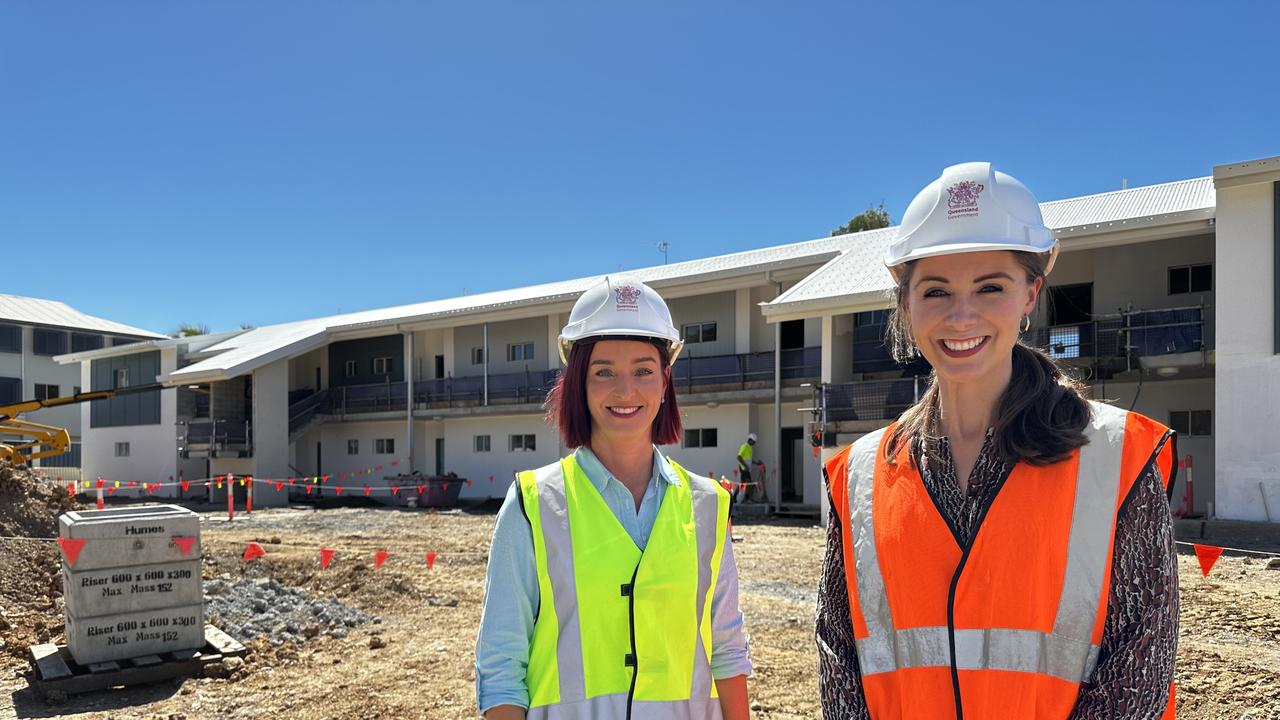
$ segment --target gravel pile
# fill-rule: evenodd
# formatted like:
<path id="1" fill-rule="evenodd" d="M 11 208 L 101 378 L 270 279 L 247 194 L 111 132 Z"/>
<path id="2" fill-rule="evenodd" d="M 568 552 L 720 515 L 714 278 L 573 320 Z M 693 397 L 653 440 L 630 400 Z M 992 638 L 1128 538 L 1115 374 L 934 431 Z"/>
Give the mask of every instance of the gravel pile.
<path id="1" fill-rule="evenodd" d="M 369 622 L 380 624 L 381 618 L 347 607 L 335 599 L 313 598 L 297 588 L 287 587 L 269 578 L 245 578 L 235 582 L 219 579 L 204 581 L 204 587 L 207 620 L 242 643 L 261 637 L 277 647 L 287 643 L 301 643 L 321 635 L 338 638 L 345 637 L 350 629 Z"/>

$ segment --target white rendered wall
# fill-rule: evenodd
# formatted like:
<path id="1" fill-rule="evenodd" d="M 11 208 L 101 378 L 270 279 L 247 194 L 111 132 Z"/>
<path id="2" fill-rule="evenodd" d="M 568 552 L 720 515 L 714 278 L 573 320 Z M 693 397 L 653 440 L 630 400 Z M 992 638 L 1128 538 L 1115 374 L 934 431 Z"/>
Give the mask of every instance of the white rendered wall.
<path id="1" fill-rule="evenodd" d="M 1276 440 L 1276 429 L 1280 424 L 1280 360 L 1274 352 L 1273 337 L 1273 256 L 1273 186 L 1271 182 L 1217 188 L 1217 281 L 1217 390 L 1215 404 L 1217 443 L 1215 463 L 1216 514 L 1225 519 L 1266 520 L 1261 492 L 1266 492 L 1273 521 L 1280 521 L 1280 444 Z"/>
<path id="2" fill-rule="evenodd" d="M 288 399 L 290 361 L 282 358 L 253 372 L 253 476 L 263 478 L 280 478 L 292 475 L 289 465 L 289 442 Z M 263 506 L 282 505 L 287 502 L 287 488 L 278 492 L 271 486 L 259 483 L 254 490 L 254 504 Z M 314 368 L 309 368 L 310 374 L 314 383 Z"/>
<path id="3" fill-rule="evenodd" d="M 745 440 L 750 429 L 750 405 L 743 403 L 709 408 L 701 404 L 690 404 L 681 406 L 681 418 L 685 429 L 696 429 L 713 428 L 717 430 L 717 446 L 713 448 L 685 448 L 682 442 L 660 448 L 662 452 L 677 461 L 688 471 L 701 475 L 714 474 L 717 479 L 722 476 L 734 481 L 733 470 L 737 468 L 736 456 L 738 448 Z"/>
<path id="4" fill-rule="evenodd" d="M 37 355 L 32 352 L 34 346 L 33 327 L 18 324 L 21 340 L 21 353 L 0 352 L 0 376 L 12 378 L 22 378 L 19 400 L 28 400 L 35 397 L 35 384 L 58 384 L 58 393 L 63 396 L 73 394 L 75 386 L 82 385 L 80 368 L 76 365 L 61 365 L 53 361 L 52 356 Z M 81 414 L 75 406 L 59 408 L 52 408 L 24 414 L 23 419 L 36 423 L 65 428 L 74 441 L 81 438 Z M 110 343 L 110 336 L 105 340 Z"/>
<path id="5" fill-rule="evenodd" d="M 138 484 L 137 489 L 116 491 L 123 496 L 140 496 L 146 494 L 141 488 L 142 483 L 168 483 L 177 477 L 176 408 L 177 389 L 160 390 L 160 424 L 93 428 L 90 422 L 90 403 L 81 403 L 82 477 L 91 481 L 101 476 L 109 485 L 119 480 L 124 488 L 130 480 Z M 169 373 L 176 369 L 177 349 L 172 347 L 160 349 L 160 373 Z M 91 363 L 87 361 L 79 364 L 81 371 L 79 382 L 83 388 L 90 388 Z M 157 489 L 154 497 L 178 497 L 179 489 L 175 487 Z M 129 457 L 115 457 L 116 442 L 129 442 Z M 143 378 L 142 383 L 154 382 L 154 378 Z"/>
<path id="6" fill-rule="evenodd" d="M 732 354 L 737 353 L 736 334 L 737 323 L 736 316 L 737 298 L 735 290 L 704 295 L 678 298 L 668 301 L 674 324 L 678 330 L 683 330 L 684 324 L 716 322 L 717 339 L 713 342 L 688 343 L 685 347 L 685 353 L 698 357 Z"/>

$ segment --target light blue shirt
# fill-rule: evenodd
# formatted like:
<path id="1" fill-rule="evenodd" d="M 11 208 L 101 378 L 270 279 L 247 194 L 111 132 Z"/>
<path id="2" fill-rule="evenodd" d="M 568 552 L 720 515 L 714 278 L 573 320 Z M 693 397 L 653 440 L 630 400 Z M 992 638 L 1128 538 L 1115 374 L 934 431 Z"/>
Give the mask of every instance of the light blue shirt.
<path id="1" fill-rule="evenodd" d="M 497 516 L 488 565 L 484 604 L 476 648 L 476 685 L 478 706 L 482 713 L 495 706 L 507 704 L 529 708 L 529 693 L 525 681 L 536 611 L 540 601 L 531 527 L 522 512 L 517 495 L 519 483 L 513 483 Z M 573 454 L 581 468 L 638 548 L 644 550 L 667 487 L 682 482 L 664 456 L 654 448 L 653 474 L 637 511 L 631 491 L 607 471 L 589 448 L 580 448 Z M 713 677 L 717 680 L 751 674 L 752 670 L 738 597 L 738 575 L 730 537 L 726 534 L 721 568 L 712 601 L 712 650 L 710 662 Z"/>

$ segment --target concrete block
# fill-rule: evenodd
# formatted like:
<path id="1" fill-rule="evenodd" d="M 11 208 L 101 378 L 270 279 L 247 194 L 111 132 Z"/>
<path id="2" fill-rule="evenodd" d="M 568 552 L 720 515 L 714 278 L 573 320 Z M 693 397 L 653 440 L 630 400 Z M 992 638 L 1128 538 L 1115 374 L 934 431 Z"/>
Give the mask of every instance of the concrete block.
<path id="1" fill-rule="evenodd" d="M 148 610 L 199 604 L 202 600 L 201 561 L 196 559 L 177 563 L 168 563 L 82 571 L 77 568 L 64 575 L 66 607 L 67 614 L 82 619 L 139 610 Z"/>
<path id="2" fill-rule="evenodd" d="M 71 616 L 67 616 L 66 631 L 68 651 L 79 665 L 86 665 L 187 649 L 200 649 L 204 644 L 203 603 L 191 605 L 153 610 L 127 612 L 82 619 Z"/>
<path id="3" fill-rule="evenodd" d="M 59 537 L 87 540 L 72 570 L 79 571 L 179 562 L 200 558 L 199 516 L 187 509 L 172 505 L 150 505 L 64 513 L 59 519 Z M 186 555 L 174 541 L 172 537 L 193 537 L 197 540 Z"/>

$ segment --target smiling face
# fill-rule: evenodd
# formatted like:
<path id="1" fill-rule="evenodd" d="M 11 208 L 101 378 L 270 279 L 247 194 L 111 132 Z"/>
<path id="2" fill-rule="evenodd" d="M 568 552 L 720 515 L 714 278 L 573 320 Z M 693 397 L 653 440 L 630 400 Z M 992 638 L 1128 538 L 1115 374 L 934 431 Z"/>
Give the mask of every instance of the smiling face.
<path id="1" fill-rule="evenodd" d="M 912 270 L 905 303 L 916 345 L 935 370 L 940 380 L 956 383 L 971 382 L 1008 374 L 1014 345 L 1017 341 L 1022 318 L 1032 312 L 1043 278 L 1028 281 L 1028 273 L 1012 251 L 988 251 L 937 256 L 918 260 Z"/>
<path id="2" fill-rule="evenodd" d="M 594 344 L 586 375 L 586 400 L 592 423 L 592 444 L 621 440 L 633 440 L 642 436 L 648 442 L 666 390 L 666 381 L 657 348 L 652 343 L 629 340 L 602 340 Z"/>

